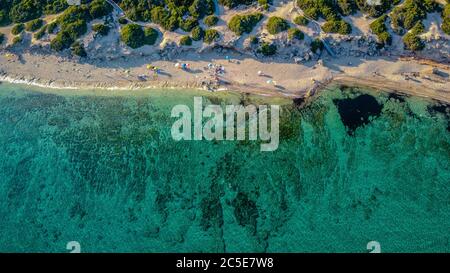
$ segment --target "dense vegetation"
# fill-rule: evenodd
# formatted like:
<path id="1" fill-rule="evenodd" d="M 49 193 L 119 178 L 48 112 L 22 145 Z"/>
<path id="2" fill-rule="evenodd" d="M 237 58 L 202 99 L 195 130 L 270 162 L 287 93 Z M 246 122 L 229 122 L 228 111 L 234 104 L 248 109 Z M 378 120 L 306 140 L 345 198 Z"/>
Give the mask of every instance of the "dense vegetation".
<path id="1" fill-rule="evenodd" d="M 77 41 L 71 45 L 71 50 L 72 54 L 78 56 L 82 57 L 86 57 L 87 55 L 87 54 L 84 47 L 81 43 Z"/>
<path id="2" fill-rule="evenodd" d="M 189 46 L 193 45 L 192 44 L 192 40 L 189 36 L 185 35 L 186 36 L 181 37 L 180 41 L 180 45 Z"/>
<path id="3" fill-rule="evenodd" d="M 210 27 L 214 26 L 218 23 L 219 19 L 218 17 L 213 15 L 211 15 L 207 16 L 204 20 L 205 25 L 206 25 Z"/>
<path id="4" fill-rule="evenodd" d="M 350 34 L 352 32 L 352 28 L 351 25 L 343 20 L 339 19 L 340 20 L 332 20 L 325 22 L 325 23 L 322 27 L 323 30 L 328 33 L 338 33 L 344 35 Z"/>
<path id="5" fill-rule="evenodd" d="M 273 16 L 269 18 L 269 19 L 266 26 L 269 33 L 273 35 L 286 30 L 289 29 L 289 25 L 287 21 L 281 17 Z"/>
<path id="6" fill-rule="evenodd" d="M 250 33 L 253 29 L 256 24 L 264 17 L 261 13 L 255 12 L 257 13 L 252 13 L 239 15 L 239 14 L 232 17 L 228 24 L 229 29 L 231 30 L 238 35 L 242 35 L 244 33 Z"/>
<path id="7" fill-rule="evenodd" d="M 33 32 L 39 29 L 43 26 L 44 22 L 42 19 L 38 18 L 39 19 L 35 19 L 26 23 L 25 26 L 26 31 L 30 31 Z"/>
<path id="8" fill-rule="evenodd" d="M 442 17 L 443 21 L 442 26 L 441 25 L 443 31 L 447 34 L 450 35 L 450 1 L 444 8 L 442 12 Z"/>
<path id="9" fill-rule="evenodd" d="M 25 29 L 25 25 L 23 23 L 19 23 L 19 24 L 14 25 L 12 29 L 11 28 L 11 32 L 13 35 L 17 35 L 21 33 L 23 33 L 21 32 Z"/>
<path id="10" fill-rule="evenodd" d="M 316 39 L 312 41 L 310 45 L 312 51 L 315 53 L 319 50 L 323 50 L 324 46 L 323 42 L 319 39 Z"/>
<path id="11" fill-rule="evenodd" d="M 404 34 L 405 30 L 409 30 L 414 27 L 417 22 L 421 21 L 426 18 L 428 12 L 432 12 L 436 10 L 438 6 L 433 0 L 406 0 L 403 4 L 395 8 L 390 15 L 393 29 L 399 34 Z"/>
<path id="12" fill-rule="evenodd" d="M 258 50 L 258 52 L 266 56 L 270 56 L 276 54 L 277 49 L 276 45 L 272 43 L 262 42 Z"/>
<path id="13" fill-rule="evenodd" d="M 198 41 L 203 39 L 204 35 L 204 30 L 199 26 L 198 26 L 194 28 L 193 29 L 191 32 L 192 38 L 194 41 Z"/>
<path id="14" fill-rule="evenodd" d="M 419 35 L 423 33 L 425 31 L 423 23 L 419 21 L 416 24 L 405 36 L 404 34 L 403 40 L 405 48 L 412 51 L 417 51 L 422 50 L 425 46 L 424 42 L 420 39 Z"/>
<path id="15" fill-rule="evenodd" d="M 440 11 L 442 15 L 442 30 L 450 36 L 450 0 L 443 9 L 433 0 L 377 0 L 378 5 L 366 0 L 296 0 L 297 5 L 301 8 L 305 16 L 298 16 L 292 21 L 296 24 L 304 26 L 308 25 L 310 19 L 316 20 L 320 18 L 326 20 L 322 25 L 323 31 L 330 33 L 348 34 L 352 32 L 351 25 L 344 20 L 342 16 L 347 16 L 359 11 L 377 19 L 370 24 L 370 28 L 377 37 L 380 45 L 390 45 L 393 41 L 388 29 L 390 25 L 397 34 L 402 35 L 405 48 L 414 51 L 423 49 L 425 45 L 419 35 L 424 31 L 422 22 L 430 12 Z M 73 53 L 81 52 L 80 45 L 76 42 L 87 30 L 87 24 L 93 20 L 107 15 L 112 11 L 112 7 L 104 0 L 82 0 L 82 6 L 69 6 L 66 0 L 0 0 L 0 26 L 14 24 L 11 31 L 15 36 L 16 43 L 21 42 L 23 31 L 32 32 L 35 39 L 40 39 L 47 33 L 56 35 L 51 42 L 51 47 L 56 50 L 71 49 Z M 213 28 L 205 31 L 199 26 L 200 19 L 209 27 L 215 26 L 220 19 L 214 15 L 215 7 L 213 0 L 113 0 L 124 9 L 128 18 L 135 21 L 153 22 L 160 25 L 164 29 L 173 31 L 179 28 L 191 34 L 182 38 L 184 45 L 203 39 L 205 43 L 211 43 L 219 38 L 220 34 Z M 158 32 L 151 28 L 145 28 L 134 26 L 124 17 L 119 19 L 123 25 L 121 36 L 124 43 L 134 48 L 147 44 L 154 44 L 158 37 Z M 238 35 L 251 32 L 257 23 L 262 20 L 263 14 L 256 12 L 244 14 L 239 14 L 232 17 L 228 24 L 229 29 Z M 269 33 L 274 34 L 288 30 L 288 39 L 303 39 L 304 35 L 299 29 L 291 28 L 285 19 L 274 16 L 269 19 L 266 26 Z M 250 5 L 257 2 L 260 7 L 267 9 L 272 1 L 268 0 L 219 0 L 219 3 L 230 8 L 234 8 L 240 5 Z M 109 31 L 109 26 L 102 24 L 95 24 L 92 29 L 100 35 L 107 35 Z M 44 26 L 43 15 L 62 13 L 55 21 Z M 270 53 L 272 48 L 270 44 L 260 44 L 260 50 Z M 322 48 L 318 40 L 312 43 L 311 47 L 315 50 Z"/>
<path id="16" fill-rule="evenodd" d="M 213 29 L 207 29 L 204 33 L 203 41 L 209 44 L 217 40 L 220 36 L 219 32 L 217 30 Z"/>
<path id="17" fill-rule="evenodd" d="M 106 36 L 109 32 L 110 28 L 108 25 L 102 24 L 94 24 L 92 27 L 93 31 L 97 33 L 102 36 Z"/>
<path id="18" fill-rule="evenodd" d="M 299 40 L 303 40 L 304 38 L 304 33 L 299 30 L 300 29 L 294 28 L 290 28 L 288 31 L 288 39 L 291 40 L 295 40 L 293 39 Z"/>
<path id="19" fill-rule="evenodd" d="M 255 0 L 219 0 L 219 3 L 229 8 L 233 8 L 239 5 L 249 5 L 255 2 Z"/>
<path id="20" fill-rule="evenodd" d="M 381 16 L 370 24 L 370 28 L 374 34 L 376 34 L 378 38 L 379 43 L 383 45 L 391 45 L 392 41 L 392 36 L 390 35 L 386 26 L 386 21 L 387 17 L 388 16 L 385 15 Z"/>
<path id="21" fill-rule="evenodd" d="M 135 49 L 141 47 L 145 45 L 153 45 L 156 41 L 158 37 L 158 33 L 155 29 L 151 28 L 147 28 L 143 29 L 140 25 L 134 24 L 126 24 L 122 29 L 120 34 L 122 42 L 123 42 L 128 46 Z"/>
<path id="22" fill-rule="evenodd" d="M 157 1 L 139 0 L 119 0 L 118 3 L 125 11 L 128 18 L 135 21 L 153 22 L 168 30 L 172 31 L 181 28 L 186 31 L 191 31 L 194 27 L 198 25 L 198 20 L 203 18 L 204 16 L 214 14 L 215 8 L 213 0 L 161 0 Z"/>
<path id="23" fill-rule="evenodd" d="M 309 21 L 308 19 L 303 16 L 299 16 L 295 17 L 293 21 L 294 21 L 295 24 L 304 26 L 308 25 Z"/>
<path id="24" fill-rule="evenodd" d="M 0 25 L 5 25 L 11 23 L 22 23 L 39 18 L 43 15 L 48 14 L 53 14 L 58 13 L 64 10 L 68 7 L 66 0 L 2 0 L 0 3 Z"/>

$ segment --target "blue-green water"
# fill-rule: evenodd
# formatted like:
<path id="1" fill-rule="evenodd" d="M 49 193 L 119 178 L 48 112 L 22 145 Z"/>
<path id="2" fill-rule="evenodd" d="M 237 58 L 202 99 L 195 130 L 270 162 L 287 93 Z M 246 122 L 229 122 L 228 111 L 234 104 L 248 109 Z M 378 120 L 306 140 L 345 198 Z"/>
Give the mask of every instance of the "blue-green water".
<path id="1" fill-rule="evenodd" d="M 395 98 L 386 93 L 376 93 L 355 89 L 329 89 L 305 106 L 299 107 L 289 101 L 232 94 L 227 95 L 173 90 L 136 92 L 113 92 L 109 95 L 73 91 L 54 94 L 3 84 L 0 88 L 0 252 L 66 252 L 67 241 L 79 241 L 83 252 L 365 252 L 368 241 L 379 241 L 382 252 L 450 252 L 450 141 L 448 108 L 417 98 Z M 174 120 L 169 113 L 174 104 L 192 104 L 194 95 L 202 95 L 207 103 L 282 103 L 280 146 L 276 152 L 260 152 L 259 142 L 206 141 L 174 142 L 169 133 Z M 379 115 L 345 126 L 337 108 L 367 92 L 381 106 Z"/>

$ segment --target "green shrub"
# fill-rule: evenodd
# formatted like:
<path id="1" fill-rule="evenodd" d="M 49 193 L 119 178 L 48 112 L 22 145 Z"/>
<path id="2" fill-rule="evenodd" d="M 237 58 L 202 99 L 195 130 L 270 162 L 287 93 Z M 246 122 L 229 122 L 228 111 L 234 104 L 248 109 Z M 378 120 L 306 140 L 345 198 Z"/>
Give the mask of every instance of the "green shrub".
<path id="1" fill-rule="evenodd" d="M 403 5 L 396 7 L 390 15 L 392 23 L 393 28 L 396 32 L 400 34 L 404 33 L 404 29 L 409 30 L 414 27 L 416 23 L 426 18 L 427 12 L 433 11 L 436 7 L 434 2 L 425 0 L 406 0 Z"/>
<path id="2" fill-rule="evenodd" d="M 45 34 L 47 29 L 47 26 L 46 25 L 42 27 L 39 31 L 35 33 L 33 37 L 37 40 L 41 39 Z"/>
<path id="3" fill-rule="evenodd" d="M 70 46 L 74 41 L 73 37 L 66 31 L 60 31 L 56 36 L 51 42 L 50 45 L 53 50 L 57 51 L 61 51 L 65 49 L 70 47 Z"/>
<path id="4" fill-rule="evenodd" d="M 255 0 L 219 0 L 219 3 L 229 8 L 233 8 L 239 5 L 249 5 L 255 2 Z"/>
<path id="5" fill-rule="evenodd" d="M 220 36 L 217 30 L 213 29 L 207 29 L 204 34 L 203 40 L 204 42 L 209 44 L 217 40 Z"/>
<path id="6" fill-rule="evenodd" d="M 388 16 L 384 15 L 374 21 L 370 24 L 370 28 L 374 34 L 376 34 L 378 38 L 379 43 L 383 44 L 384 45 L 391 45 L 392 41 L 392 37 L 389 33 L 385 23 L 387 17 Z"/>
<path id="7" fill-rule="evenodd" d="M 353 0 L 337 0 L 337 5 L 339 9 L 339 12 L 344 15 L 347 16 L 355 13 L 357 9 L 356 2 Z"/>
<path id="8" fill-rule="evenodd" d="M 317 50 L 323 50 L 324 46 L 323 42 L 319 39 L 316 39 L 312 41 L 310 45 L 312 52 L 317 53 Z"/>
<path id="9" fill-rule="evenodd" d="M 0 33 L 0 45 L 4 42 L 5 38 L 5 35 L 2 33 Z"/>
<path id="10" fill-rule="evenodd" d="M 164 28 L 164 29 L 172 31 L 178 28 L 181 20 L 180 19 L 176 13 L 172 13 L 160 6 L 157 6 L 151 10 L 151 19 L 154 23 L 158 24 Z"/>
<path id="11" fill-rule="evenodd" d="M 303 40 L 304 38 L 304 33 L 299 30 L 300 29 L 294 28 L 290 28 L 288 31 L 288 39 L 291 40 L 295 39 L 299 40 Z"/>
<path id="12" fill-rule="evenodd" d="M 104 0 L 95 0 L 91 2 L 89 6 L 89 13 L 90 15 L 93 19 L 100 18 L 107 15 L 112 12 L 113 9 L 111 5 Z"/>
<path id="13" fill-rule="evenodd" d="M 61 12 L 68 8 L 69 6 L 67 2 L 67 0 L 55 0 L 53 1 L 46 1 L 48 2 L 46 6 L 44 8 L 44 13 L 47 14 L 56 14 Z"/>
<path id="14" fill-rule="evenodd" d="M 20 34 L 19 36 L 15 36 L 13 39 L 12 44 L 15 45 L 22 43 L 23 39 L 23 38 Z"/>
<path id="15" fill-rule="evenodd" d="M 206 25 L 210 27 L 215 26 L 218 22 L 219 18 L 218 17 L 213 15 L 211 15 L 207 16 L 204 20 L 205 25 Z"/>
<path id="16" fill-rule="evenodd" d="M 446 18 L 446 20 L 445 18 L 441 26 L 441 27 L 444 33 L 447 33 L 445 34 L 450 35 L 450 19 Z"/>
<path id="17" fill-rule="evenodd" d="M 25 29 L 28 31 L 34 32 L 35 31 L 42 27 L 42 26 L 44 23 L 45 22 L 41 19 L 37 19 L 30 21 L 25 24 Z"/>
<path id="18" fill-rule="evenodd" d="M 47 30 L 49 34 L 53 34 L 55 31 L 58 25 L 57 22 L 51 22 L 51 23 L 47 25 Z"/>
<path id="19" fill-rule="evenodd" d="M 144 29 L 144 34 L 145 38 L 144 43 L 147 45 L 154 45 L 159 35 L 157 31 L 154 29 L 150 27 L 148 27 Z"/>
<path id="20" fill-rule="evenodd" d="M 191 46 L 192 44 L 192 39 L 188 36 L 187 35 L 182 37 L 181 37 L 180 41 L 180 45 Z"/>
<path id="21" fill-rule="evenodd" d="M 22 43 L 23 39 L 21 35 L 17 36 L 16 35 L 13 39 L 13 45 L 16 45 Z"/>
<path id="22" fill-rule="evenodd" d="M 258 52 L 266 56 L 270 56 L 276 54 L 277 48 L 275 44 L 272 43 L 262 42 L 258 50 Z"/>
<path id="23" fill-rule="evenodd" d="M 425 31 L 425 27 L 421 21 L 420 21 L 415 24 L 415 25 L 411 30 L 412 33 L 416 35 L 419 35 L 424 33 Z"/>
<path id="24" fill-rule="evenodd" d="M 11 32 L 13 35 L 17 35 L 21 33 L 22 33 L 25 28 L 25 25 L 23 23 L 19 23 L 19 24 L 14 25 L 12 29 L 11 28 Z"/>
<path id="25" fill-rule="evenodd" d="M 327 32 L 328 33 L 338 33 L 342 35 L 346 35 L 351 33 L 352 30 L 351 25 L 343 20 L 330 20 L 332 21 L 327 21 L 322 27 L 323 31 Z"/>
<path id="26" fill-rule="evenodd" d="M 298 16 L 294 18 L 294 22 L 295 24 L 304 26 L 308 25 L 309 21 L 308 19 L 303 16 Z"/>
<path id="27" fill-rule="evenodd" d="M 357 8 L 361 10 L 362 12 L 366 13 L 372 17 L 378 17 L 380 16 L 387 11 L 394 5 L 395 5 L 399 4 L 401 0 L 380 0 L 380 5 L 374 5 L 367 2 L 369 1 L 363 0 L 355 0 Z"/>
<path id="28" fill-rule="evenodd" d="M 0 26 L 4 26 L 10 24 L 10 20 L 7 10 L 0 10 Z"/>
<path id="29" fill-rule="evenodd" d="M 198 25 L 198 20 L 194 18 L 191 17 L 184 20 L 181 20 L 180 24 L 180 28 L 185 31 L 188 32 L 189 32 L 195 27 Z"/>
<path id="30" fill-rule="evenodd" d="M 81 20 L 86 21 L 91 19 L 88 8 L 85 4 L 80 6 L 71 6 L 67 9 L 58 17 L 57 22 L 63 29 L 65 25 L 72 23 L 76 21 Z"/>
<path id="31" fill-rule="evenodd" d="M 110 27 L 104 24 L 100 24 L 94 24 L 92 27 L 93 31 L 103 36 L 109 35 L 108 34 L 110 30 Z"/>
<path id="32" fill-rule="evenodd" d="M 403 37 L 403 41 L 406 49 L 413 51 L 418 51 L 422 50 L 425 46 L 424 42 L 415 34 L 413 32 L 409 32 Z"/>
<path id="33" fill-rule="evenodd" d="M 76 42 L 71 45 L 71 50 L 72 54 L 78 56 L 82 57 L 86 57 L 87 55 L 87 54 L 84 47 L 81 43 L 77 42 Z"/>
<path id="34" fill-rule="evenodd" d="M 128 20 L 124 17 L 120 17 L 118 20 L 119 24 L 120 24 L 124 25 L 128 23 Z"/>
<path id="35" fill-rule="evenodd" d="M 213 0 L 194 0 L 190 6 L 188 8 L 189 14 L 195 18 L 200 19 L 207 15 L 211 15 L 214 14 L 215 10 L 215 6 Z"/>
<path id="36" fill-rule="evenodd" d="M 199 26 L 195 27 L 194 27 L 191 33 L 192 37 L 193 40 L 196 41 L 202 40 L 204 36 L 204 30 Z"/>
<path id="37" fill-rule="evenodd" d="M 122 42 L 123 42 L 128 46 L 134 49 L 143 46 L 144 44 L 145 35 L 143 30 L 142 27 L 136 24 L 128 24 L 123 27 L 120 34 Z"/>
<path id="38" fill-rule="evenodd" d="M 242 35 L 244 33 L 250 33 L 258 22 L 264 17 L 261 13 L 248 13 L 250 14 L 237 15 L 233 16 L 229 22 L 228 24 L 228 28 L 238 35 Z"/>
<path id="39" fill-rule="evenodd" d="M 21 23 L 29 21 L 38 18 L 42 15 L 43 3 L 45 1 L 35 0 L 23 0 L 19 1 L 14 1 L 11 9 L 9 13 L 9 16 L 12 21 L 16 23 Z M 1 2 L 6 2 L 5 0 Z"/>
<path id="40" fill-rule="evenodd" d="M 273 16 L 269 18 L 267 25 L 267 29 L 270 34 L 276 34 L 283 31 L 287 30 L 289 27 L 289 25 L 287 21 L 282 18 L 275 16 Z"/>
<path id="41" fill-rule="evenodd" d="M 269 10 L 269 1 L 267 0 L 258 0 L 258 5 L 262 7 L 265 10 Z"/>
<path id="42" fill-rule="evenodd" d="M 259 40 L 256 36 L 253 35 L 249 37 L 250 41 L 250 45 L 251 44 L 255 45 L 253 44 L 258 44 Z"/>

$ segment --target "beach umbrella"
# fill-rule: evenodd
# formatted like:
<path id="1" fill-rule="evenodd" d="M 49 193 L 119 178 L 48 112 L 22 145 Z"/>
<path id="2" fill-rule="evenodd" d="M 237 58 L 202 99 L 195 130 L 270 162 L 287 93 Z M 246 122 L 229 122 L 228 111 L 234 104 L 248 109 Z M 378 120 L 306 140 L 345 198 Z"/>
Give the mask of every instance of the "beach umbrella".
<path id="1" fill-rule="evenodd" d="M 177 67 L 180 67 L 180 63 L 176 63 L 175 66 L 175 67 L 179 68 Z"/>
<path id="2" fill-rule="evenodd" d="M 258 71 L 257 73 L 259 76 L 263 75 L 263 72 L 262 71 Z"/>
<path id="3" fill-rule="evenodd" d="M 268 84 L 272 84 L 273 82 L 274 81 L 270 79 L 265 82 Z"/>

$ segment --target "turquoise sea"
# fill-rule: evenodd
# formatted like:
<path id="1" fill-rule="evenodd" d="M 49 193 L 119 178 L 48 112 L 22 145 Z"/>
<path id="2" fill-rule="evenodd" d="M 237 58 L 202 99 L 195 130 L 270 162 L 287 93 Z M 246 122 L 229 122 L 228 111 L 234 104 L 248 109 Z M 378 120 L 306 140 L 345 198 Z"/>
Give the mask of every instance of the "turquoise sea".
<path id="1" fill-rule="evenodd" d="M 435 101 L 347 87 L 330 87 L 308 102 L 230 93 L 215 93 L 181 90 L 107 91 L 51 91 L 2 83 L 0 87 L 0 252 L 69 252 L 65 245 L 70 241 L 80 242 L 82 252 L 367 252 L 368 241 L 379 241 L 382 252 L 450 252 L 450 107 Z M 170 130 L 174 120 L 170 115 L 172 107 L 177 104 L 192 105 L 194 96 L 203 96 L 204 104 L 281 104 L 280 145 L 276 152 L 261 152 L 259 142 L 245 141 L 173 141 Z"/>

